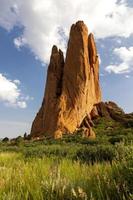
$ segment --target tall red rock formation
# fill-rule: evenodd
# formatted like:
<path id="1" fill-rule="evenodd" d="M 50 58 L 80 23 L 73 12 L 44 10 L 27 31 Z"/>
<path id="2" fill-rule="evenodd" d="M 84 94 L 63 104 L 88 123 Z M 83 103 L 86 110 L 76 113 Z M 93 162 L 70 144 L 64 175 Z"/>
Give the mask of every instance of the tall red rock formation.
<path id="1" fill-rule="evenodd" d="M 70 37 L 68 43 L 68 45 L 65 62 L 64 61 L 62 50 L 58 50 L 56 46 L 53 46 L 50 62 L 48 69 L 46 86 L 45 93 L 42 105 L 32 125 L 31 134 L 32 137 L 43 136 L 47 136 L 57 138 L 61 137 L 64 133 L 73 133 L 80 127 L 84 126 L 85 134 L 88 136 L 95 136 L 91 128 L 90 117 L 90 113 L 93 108 L 93 106 L 101 101 L 101 92 L 99 84 L 99 63 L 98 58 L 97 51 L 94 39 L 92 34 L 88 34 L 88 30 L 86 26 L 83 21 L 78 21 L 77 23 L 72 25 L 70 32 Z"/>

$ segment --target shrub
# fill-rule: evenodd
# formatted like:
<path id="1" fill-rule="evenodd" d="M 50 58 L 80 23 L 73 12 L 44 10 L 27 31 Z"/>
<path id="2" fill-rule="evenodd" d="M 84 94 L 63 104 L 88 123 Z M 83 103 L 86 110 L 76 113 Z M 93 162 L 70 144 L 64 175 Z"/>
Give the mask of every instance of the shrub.
<path id="1" fill-rule="evenodd" d="M 24 141 L 22 136 L 18 136 L 15 140 L 14 143 L 15 144 L 13 145 L 22 146 Z"/>
<path id="2" fill-rule="evenodd" d="M 8 142 L 10 140 L 8 139 L 10 138 L 6 137 L 1 141 L 4 142 Z"/>
<path id="3" fill-rule="evenodd" d="M 117 136 L 119 135 L 112 137 L 108 140 L 111 144 L 115 145 L 113 144 L 119 143 L 125 140 L 125 137 L 121 135 Z"/>
<path id="4" fill-rule="evenodd" d="M 94 164 L 94 162 L 99 162 L 108 161 L 112 163 L 112 162 L 116 157 L 117 154 L 116 153 L 115 149 L 111 146 L 107 145 L 103 145 L 103 146 L 92 147 L 88 147 L 82 148 L 78 151 L 77 152 L 76 156 L 78 160 L 80 160 L 87 163 L 91 163 Z"/>
<path id="5" fill-rule="evenodd" d="M 26 141 L 27 137 L 27 133 L 25 132 L 23 137 Z"/>

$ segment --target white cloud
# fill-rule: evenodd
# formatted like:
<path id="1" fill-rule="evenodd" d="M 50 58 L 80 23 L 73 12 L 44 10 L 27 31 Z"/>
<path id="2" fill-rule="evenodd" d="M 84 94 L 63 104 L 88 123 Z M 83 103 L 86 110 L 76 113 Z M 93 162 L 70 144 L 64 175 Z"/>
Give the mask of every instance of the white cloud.
<path id="1" fill-rule="evenodd" d="M 19 38 L 15 38 L 14 41 L 14 45 L 15 45 L 17 49 L 19 49 L 23 46 L 25 46 L 23 45 L 27 43 L 26 42 L 25 38 L 21 37 L 17 37 Z"/>
<path id="2" fill-rule="evenodd" d="M 100 54 L 98 54 L 99 62 L 100 65 L 102 61 L 101 62 L 101 58 Z"/>
<path id="3" fill-rule="evenodd" d="M 17 79 L 13 81 L 15 84 L 20 85 L 21 81 L 20 83 L 20 80 L 17 80 Z"/>
<path id="4" fill-rule="evenodd" d="M 128 62 L 128 63 L 132 64 L 133 60 L 133 46 L 127 48 L 125 47 L 115 48 L 114 51 L 115 54 L 120 57 L 120 59 L 124 61 L 124 62 Z"/>
<path id="5" fill-rule="evenodd" d="M 19 101 L 17 102 L 17 106 L 19 106 L 21 108 L 26 108 L 27 106 L 26 102 L 24 101 Z"/>
<path id="6" fill-rule="evenodd" d="M 119 45 L 120 43 L 121 45 L 122 41 L 121 39 L 117 39 L 116 41 Z"/>
<path id="7" fill-rule="evenodd" d="M 112 72 L 116 74 L 120 74 L 129 73 L 133 70 L 133 47 L 125 48 L 127 47 L 121 47 L 119 48 L 115 48 L 113 52 L 121 61 L 121 63 L 117 65 L 116 64 L 107 66 L 105 69 L 106 71 L 110 73 Z"/>
<path id="8" fill-rule="evenodd" d="M 21 92 L 20 88 L 17 86 L 21 83 L 20 82 L 19 80 L 13 80 L 13 81 L 6 78 L 4 75 L 0 74 L 0 102 L 4 102 L 5 105 L 8 106 L 14 107 L 25 108 L 27 107 L 27 102 L 26 104 L 27 98 L 28 97 L 24 97 Z"/>
<path id="9" fill-rule="evenodd" d="M 23 33 L 14 39 L 14 43 L 18 49 L 19 48 L 24 45 L 28 46 L 38 59 L 39 58 L 43 63 L 48 61 L 52 45 L 54 44 L 58 45 L 61 49 L 65 50 L 65 42 L 64 37 L 68 36 L 70 26 L 78 20 L 84 20 L 89 28 L 89 30 L 94 32 L 97 38 L 103 38 L 111 36 L 128 37 L 133 33 L 133 25 L 132 21 L 133 17 L 133 8 L 127 6 L 125 1 L 120 1 L 119 5 L 117 0 L 109 0 L 111 1 L 103 0 L 72 0 L 74 1 L 68 0 L 27 0 L 0 0 L 0 25 L 9 31 L 15 26 L 19 26 L 23 27 Z M 60 29 L 64 31 L 59 32 Z"/>
<path id="10" fill-rule="evenodd" d="M 106 71 L 110 73 L 112 73 L 112 72 L 116 74 L 129 73 L 129 67 L 126 63 L 122 63 L 118 65 L 110 65 L 106 67 Z"/>
<path id="11" fill-rule="evenodd" d="M 125 75 L 125 78 L 129 79 L 131 77 L 129 75 Z"/>

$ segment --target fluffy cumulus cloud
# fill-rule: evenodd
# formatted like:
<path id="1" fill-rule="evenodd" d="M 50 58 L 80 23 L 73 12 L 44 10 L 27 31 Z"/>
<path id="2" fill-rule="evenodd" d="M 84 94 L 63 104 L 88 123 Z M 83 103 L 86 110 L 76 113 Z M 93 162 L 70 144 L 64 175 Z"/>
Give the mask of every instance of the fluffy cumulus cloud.
<path id="1" fill-rule="evenodd" d="M 0 0 L 0 26 L 4 28 L 9 31 L 13 29 L 14 26 L 20 26 L 23 30 L 22 34 L 17 37 L 19 38 L 14 38 L 14 42 L 15 46 L 19 49 L 23 46 L 29 47 L 36 57 L 45 63 L 49 60 L 49 56 L 51 49 L 52 45 L 55 44 L 65 51 L 65 46 L 66 38 L 68 37 L 70 25 L 78 20 L 84 20 L 89 28 L 89 30 L 95 33 L 96 38 L 104 38 L 112 36 L 129 37 L 133 32 L 133 25 L 132 21 L 133 17 L 133 8 L 128 6 L 127 0 L 92 0 L 55 0 L 5 0 Z"/>
<path id="2" fill-rule="evenodd" d="M 119 63 L 121 64 L 116 64 L 107 66 L 106 69 L 107 72 L 112 73 L 112 72 L 116 74 L 126 74 L 131 72 L 132 70 L 133 72 L 133 47 L 125 48 L 127 47 L 122 47 L 118 48 L 115 48 L 113 52 L 116 56 L 118 56 L 121 62 Z M 129 75 L 126 75 L 126 79 L 128 77 L 129 79 Z"/>
<path id="3" fill-rule="evenodd" d="M 3 102 L 6 106 L 10 106 L 15 107 L 23 108 L 23 109 L 27 107 L 27 103 L 26 102 L 28 97 L 28 101 L 29 99 L 28 95 L 27 97 L 25 97 L 23 96 L 20 89 L 19 88 L 20 82 L 19 80 L 15 80 L 13 81 L 8 79 L 2 74 L 0 74 L 0 102 Z"/>

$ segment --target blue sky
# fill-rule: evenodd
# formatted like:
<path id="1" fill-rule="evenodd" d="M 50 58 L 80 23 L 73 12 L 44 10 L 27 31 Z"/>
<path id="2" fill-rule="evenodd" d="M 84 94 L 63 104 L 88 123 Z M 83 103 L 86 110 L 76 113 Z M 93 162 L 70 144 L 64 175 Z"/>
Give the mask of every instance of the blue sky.
<path id="1" fill-rule="evenodd" d="M 100 80 L 102 89 L 103 99 L 105 101 L 111 100 L 116 102 L 127 112 L 133 112 L 133 36 L 133 4 L 131 0 L 109 0 L 100 0 L 73 0 L 72 2 L 69 0 L 59 1 L 49 0 L 0 0 L 0 138 L 7 136 L 10 137 L 14 137 L 18 135 L 23 135 L 25 131 L 29 133 L 32 121 L 41 104 L 43 96 L 48 62 L 52 45 L 55 44 L 65 52 L 66 42 L 68 37 L 71 24 L 79 20 L 84 20 L 88 27 L 89 31 L 94 33 L 99 55 L 101 61 L 100 68 Z"/>

